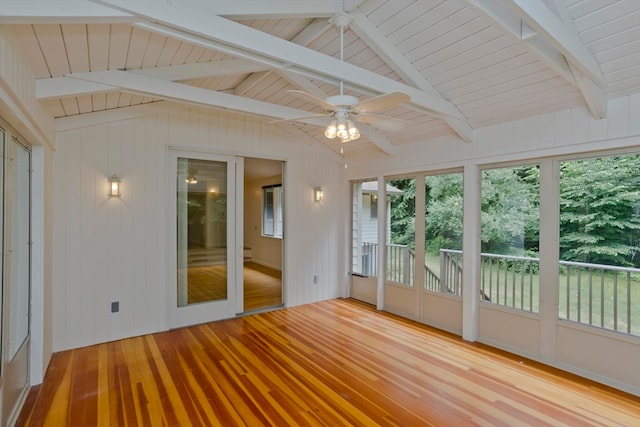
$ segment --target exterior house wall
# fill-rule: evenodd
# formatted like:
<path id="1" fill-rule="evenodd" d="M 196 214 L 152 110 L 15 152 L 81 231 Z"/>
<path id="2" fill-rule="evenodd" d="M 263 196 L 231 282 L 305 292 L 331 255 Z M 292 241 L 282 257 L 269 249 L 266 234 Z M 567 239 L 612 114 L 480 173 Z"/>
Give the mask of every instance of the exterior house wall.
<path id="1" fill-rule="evenodd" d="M 56 351 L 167 329 L 167 292 L 174 292 L 172 278 L 165 277 L 165 266 L 170 249 L 165 244 L 170 222 L 164 213 L 172 195 L 167 193 L 168 178 L 167 147 L 267 158 L 286 161 L 284 181 L 286 226 L 285 265 L 285 305 L 293 306 L 336 297 L 343 294 L 345 209 L 346 192 L 340 158 L 323 147 L 294 138 L 291 134 L 260 119 L 229 112 L 192 108 L 183 111 L 161 112 L 150 116 L 58 132 L 55 139 L 58 148 L 53 157 L 53 266 L 53 344 Z M 116 173 L 122 180 L 122 197 L 109 199 L 107 195 L 107 177 Z M 312 203 L 313 189 L 317 185 L 326 189 L 323 203 Z M 110 313 L 111 301 L 120 301 L 120 313 Z M 318 275 L 319 283 L 313 284 L 314 275 Z"/>
<path id="2" fill-rule="evenodd" d="M 362 228 L 362 241 L 369 243 L 377 243 L 378 233 L 377 217 L 372 218 L 371 211 L 371 201 L 370 194 L 365 193 L 363 197 Z"/>

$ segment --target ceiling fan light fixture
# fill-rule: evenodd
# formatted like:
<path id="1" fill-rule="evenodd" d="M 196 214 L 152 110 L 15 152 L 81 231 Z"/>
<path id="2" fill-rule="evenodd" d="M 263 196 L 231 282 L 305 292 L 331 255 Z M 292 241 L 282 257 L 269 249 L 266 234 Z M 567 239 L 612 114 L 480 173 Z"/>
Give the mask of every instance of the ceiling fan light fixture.
<path id="1" fill-rule="evenodd" d="M 326 138 L 333 139 L 337 136 L 337 130 L 336 121 L 334 120 L 330 122 L 330 123 L 327 127 L 324 134 Z"/>
<path id="2" fill-rule="evenodd" d="M 353 140 L 358 139 L 360 136 L 359 130 L 350 119 L 349 121 L 348 119 L 347 123 L 349 139 L 350 141 Z"/>

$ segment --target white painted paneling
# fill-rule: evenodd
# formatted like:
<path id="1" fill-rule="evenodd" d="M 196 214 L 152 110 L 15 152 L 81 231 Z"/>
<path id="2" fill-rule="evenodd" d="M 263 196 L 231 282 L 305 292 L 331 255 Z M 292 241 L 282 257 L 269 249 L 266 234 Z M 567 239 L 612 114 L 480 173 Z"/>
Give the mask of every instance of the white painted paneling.
<path id="1" fill-rule="evenodd" d="M 640 371 L 637 364 L 640 359 L 640 347 L 636 339 L 609 333 L 595 334 L 587 328 L 564 322 L 558 326 L 557 340 L 558 346 L 557 361 L 560 366 L 570 371 L 597 381 L 606 382 L 628 392 L 640 395 Z"/>
<path id="2" fill-rule="evenodd" d="M 14 36 L 7 26 L 0 26 L 0 115 L 4 116 L 17 131 L 33 145 L 53 144 L 54 126 L 53 118 L 35 97 L 35 87 L 34 76 L 26 59 L 22 56 L 19 48 L 14 42 Z"/>
<path id="3" fill-rule="evenodd" d="M 423 292 L 423 302 L 421 316 L 421 321 L 435 327 L 458 335 L 462 335 L 462 300 L 458 297 L 453 297 L 448 295 L 429 292 Z"/>
<path id="4" fill-rule="evenodd" d="M 540 353 L 540 320 L 536 316 L 513 310 L 506 310 L 496 306 L 484 305 L 480 305 L 479 309 L 478 324 L 478 340 L 496 347 L 504 349 L 511 352 L 535 359 Z"/>
<path id="5" fill-rule="evenodd" d="M 166 227 L 164 211 L 169 195 L 164 191 L 167 145 L 206 151 L 282 159 L 287 161 L 288 170 L 285 179 L 286 242 L 292 249 L 287 251 L 284 261 L 287 290 L 285 303 L 290 306 L 338 297 L 345 269 L 341 259 L 345 225 L 341 222 L 345 190 L 342 165 L 334 154 L 309 143 L 292 138 L 277 128 L 253 117 L 195 108 L 179 112 L 165 113 L 58 133 L 57 140 L 61 147 L 54 155 L 54 253 L 56 270 L 54 276 L 54 347 L 56 351 L 165 329 L 167 279 L 163 273 L 168 249 L 165 245 Z M 109 199 L 106 194 L 107 177 L 115 173 L 122 178 L 122 197 Z M 312 188 L 318 185 L 325 189 L 325 200 L 320 204 L 312 203 Z M 111 301 L 120 301 L 120 313 L 110 313 Z M 313 284 L 313 275 L 319 275 L 319 284 Z"/>

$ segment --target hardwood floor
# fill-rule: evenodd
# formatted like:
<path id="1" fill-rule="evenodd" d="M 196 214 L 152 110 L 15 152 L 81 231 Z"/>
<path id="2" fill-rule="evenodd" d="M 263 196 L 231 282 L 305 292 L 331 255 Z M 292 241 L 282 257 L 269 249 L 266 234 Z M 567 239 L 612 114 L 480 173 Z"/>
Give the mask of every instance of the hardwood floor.
<path id="1" fill-rule="evenodd" d="M 333 300 L 107 343 L 54 354 L 43 385 L 32 390 L 19 419 L 19 426 L 148 426 L 271 425 L 442 426 L 493 425 L 516 426 L 639 426 L 640 412 L 639 398 L 482 345 L 467 343 L 456 337 L 374 309 L 354 300 Z"/>
<path id="2" fill-rule="evenodd" d="M 282 272 L 278 270 L 261 265 L 254 262 L 247 262 L 244 266 L 243 276 L 244 286 L 244 307 L 245 311 L 255 310 L 261 308 L 278 306 L 282 304 Z"/>
<path id="3" fill-rule="evenodd" d="M 245 262 L 243 270 L 244 292 L 244 310 L 248 311 L 268 307 L 272 307 L 282 304 L 282 272 L 253 262 Z M 188 303 L 190 304 L 226 298 L 226 292 L 227 270 L 226 265 L 196 266 L 188 269 Z"/>

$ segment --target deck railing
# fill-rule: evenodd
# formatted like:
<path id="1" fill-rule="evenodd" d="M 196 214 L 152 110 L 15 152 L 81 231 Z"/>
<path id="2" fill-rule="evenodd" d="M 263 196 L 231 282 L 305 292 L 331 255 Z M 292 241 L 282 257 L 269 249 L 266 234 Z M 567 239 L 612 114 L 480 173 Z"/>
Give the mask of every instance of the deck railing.
<path id="1" fill-rule="evenodd" d="M 538 274 L 539 258 L 524 257 L 481 253 L 481 280 L 480 288 L 484 300 L 504 306 L 534 313 L 538 313 Z"/>
<path id="2" fill-rule="evenodd" d="M 640 269 L 596 264 L 560 261 L 560 285 L 559 318 L 574 321 L 628 334 L 640 335 Z"/>
<path id="3" fill-rule="evenodd" d="M 413 285 L 414 281 L 415 261 L 415 254 L 413 250 L 406 245 L 388 244 L 386 247 L 386 280 L 397 283 L 409 285 Z"/>
<path id="4" fill-rule="evenodd" d="M 640 336 L 640 269 L 564 261 L 560 261 L 559 305 L 558 314 L 559 318 L 614 331 Z M 532 313 L 539 313 L 539 258 L 481 253 L 480 297 L 486 302 Z M 433 271 L 425 263 L 424 290 L 458 295 L 462 294 L 462 251 L 442 249 L 440 253 L 439 272 Z M 415 254 L 409 247 L 402 245 L 387 245 L 386 281 L 412 285 L 415 269 Z M 365 243 L 363 247 L 363 254 L 371 254 L 368 275 L 377 275 L 377 243 Z"/>

